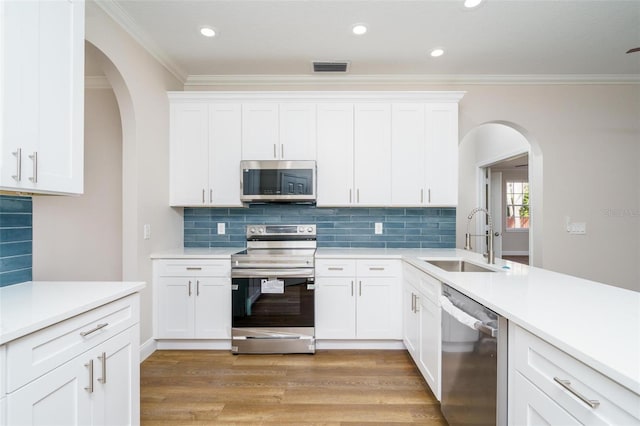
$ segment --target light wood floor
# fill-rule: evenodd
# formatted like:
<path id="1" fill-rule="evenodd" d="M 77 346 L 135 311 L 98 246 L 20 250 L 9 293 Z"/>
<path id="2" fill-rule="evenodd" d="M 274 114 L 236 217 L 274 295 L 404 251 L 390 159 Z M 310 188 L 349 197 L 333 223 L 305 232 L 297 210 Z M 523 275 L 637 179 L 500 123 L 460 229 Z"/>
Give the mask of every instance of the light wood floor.
<path id="1" fill-rule="evenodd" d="M 406 351 L 337 351 L 319 351 L 314 355 L 234 355 L 226 351 L 157 351 L 141 364 L 141 421 L 143 425 L 165 424 L 206 425 L 356 425 L 360 424 L 375 425 L 402 424 L 447 425 L 439 410 L 439 404 L 420 375 Z"/>

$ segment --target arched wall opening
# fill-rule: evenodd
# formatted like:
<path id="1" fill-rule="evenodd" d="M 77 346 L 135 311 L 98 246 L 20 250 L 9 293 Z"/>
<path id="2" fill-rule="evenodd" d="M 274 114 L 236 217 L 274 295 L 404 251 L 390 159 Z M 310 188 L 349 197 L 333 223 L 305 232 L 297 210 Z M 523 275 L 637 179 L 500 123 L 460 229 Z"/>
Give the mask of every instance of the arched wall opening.
<path id="1" fill-rule="evenodd" d="M 461 140 L 459 146 L 459 202 L 457 212 L 457 247 L 462 248 L 464 244 L 464 234 L 467 228 L 467 214 L 474 208 L 482 205 L 483 199 L 481 188 L 484 178 L 483 169 L 491 165 L 527 153 L 529 168 L 530 209 L 531 223 L 529 234 L 529 249 L 530 265 L 542 267 L 543 237 L 543 181 L 542 177 L 543 167 L 542 151 L 539 144 L 529 132 L 517 124 L 505 121 L 491 121 L 480 125 L 469 131 Z"/>

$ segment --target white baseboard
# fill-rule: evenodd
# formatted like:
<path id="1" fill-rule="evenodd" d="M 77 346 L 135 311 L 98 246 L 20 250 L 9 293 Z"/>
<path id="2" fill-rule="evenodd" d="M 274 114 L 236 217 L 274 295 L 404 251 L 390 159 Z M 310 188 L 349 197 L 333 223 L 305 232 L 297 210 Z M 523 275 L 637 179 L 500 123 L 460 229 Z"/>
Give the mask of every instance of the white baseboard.
<path id="1" fill-rule="evenodd" d="M 323 350 L 344 350 L 348 349 L 367 350 L 400 350 L 405 349 L 404 343 L 400 340 L 316 340 L 316 349 Z"/>
<path id="2" fill-rule="evenodd" d="M 151 338 L 141 345 L 140 350 L 140 361 L 141 363 L 147 358 L 155 352 L 157 348 L 155 339 Z"/>
<path id="3" fill-rule="evenodd" d="M 231 339 L 216 340 L 196 339 L 164 339 L 162 340 L 156 340 L 157 350 L 231 350 Z"/>
<path id="4" fill-rule="evenodd" d="M 529 251 L 504 251 L 503 250 L 502 255 L 513 256 L 527 256 L 529 255 Z"/>

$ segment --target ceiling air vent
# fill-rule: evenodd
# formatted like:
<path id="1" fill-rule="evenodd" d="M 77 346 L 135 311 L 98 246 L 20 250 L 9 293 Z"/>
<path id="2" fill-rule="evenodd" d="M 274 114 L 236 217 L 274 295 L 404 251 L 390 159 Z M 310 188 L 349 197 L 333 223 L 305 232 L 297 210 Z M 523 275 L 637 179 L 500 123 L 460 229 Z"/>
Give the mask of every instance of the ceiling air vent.
<path id="1" fill-rule="evenodd" d="M 313 71 L 319 73 L 343 73 L 348 71 L 349 62 L 345 61 L 313 61 Z"/>

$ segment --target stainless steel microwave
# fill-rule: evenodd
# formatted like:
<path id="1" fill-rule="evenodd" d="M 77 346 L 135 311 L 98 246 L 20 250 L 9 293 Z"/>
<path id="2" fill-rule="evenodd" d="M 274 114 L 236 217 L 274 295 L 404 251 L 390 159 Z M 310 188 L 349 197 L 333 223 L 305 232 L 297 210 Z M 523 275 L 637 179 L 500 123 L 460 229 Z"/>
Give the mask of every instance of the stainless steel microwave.
<path id="1" fill-rule="evenodd" d="M 306 203 L 316 203 L 316 161 L 310 161 L 258 160 L 260 161 L 241 161 L 240 166 L 241 178 L 241 199 L 242 203 L 257 202 Z"/>

